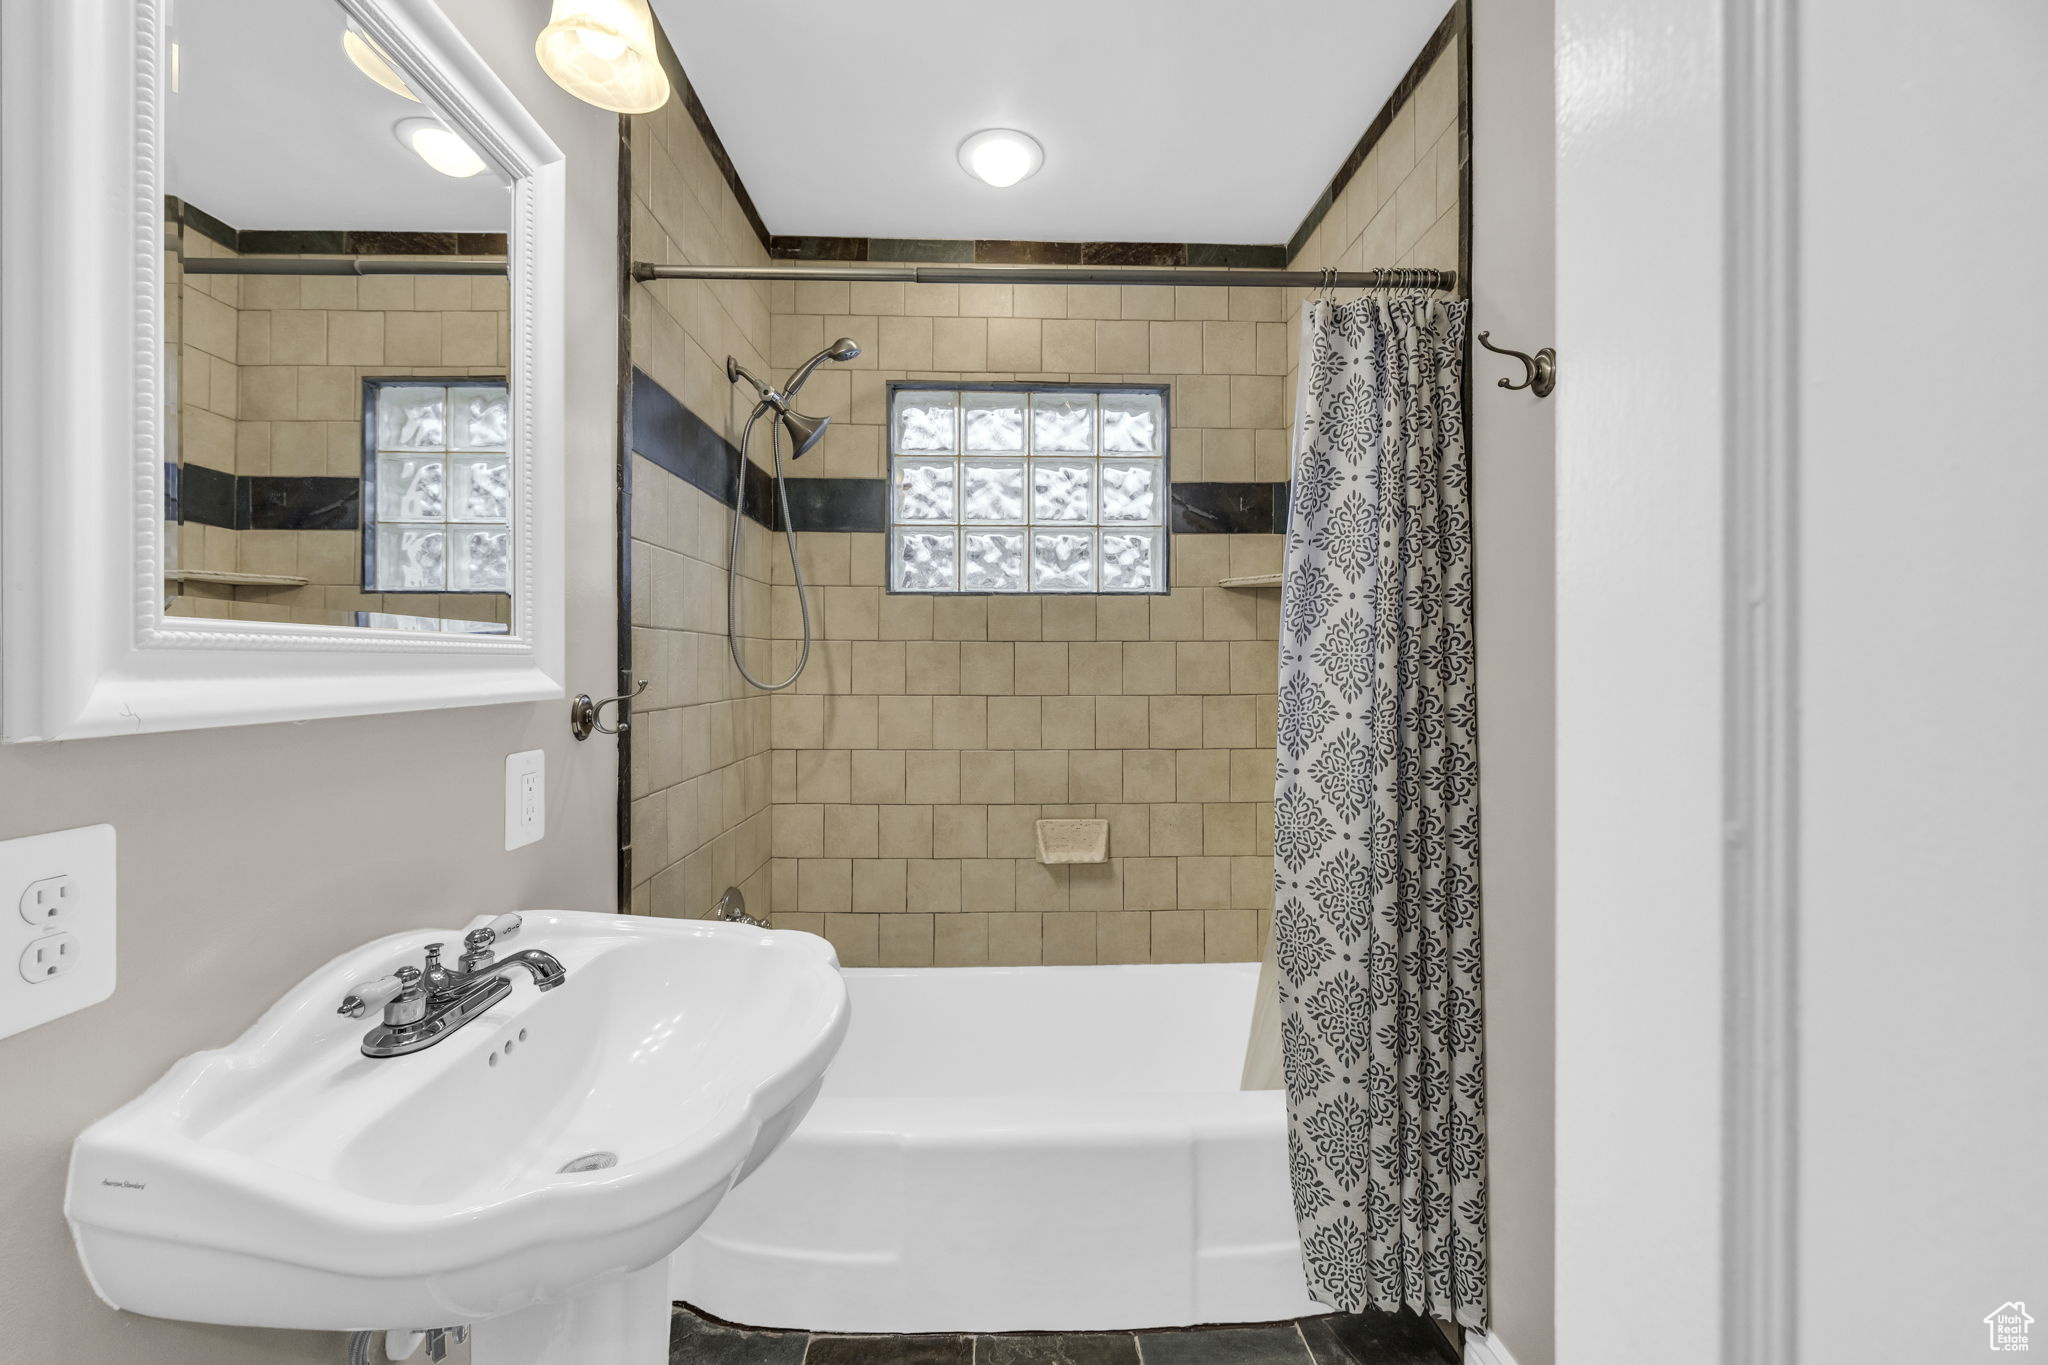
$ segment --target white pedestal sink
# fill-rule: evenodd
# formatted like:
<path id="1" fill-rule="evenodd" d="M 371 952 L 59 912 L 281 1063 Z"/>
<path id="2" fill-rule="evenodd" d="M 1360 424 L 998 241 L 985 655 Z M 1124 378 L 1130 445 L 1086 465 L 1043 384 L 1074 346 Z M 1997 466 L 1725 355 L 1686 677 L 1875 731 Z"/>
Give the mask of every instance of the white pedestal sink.
<path id="1" fill-rule="evenodd" d="M 84 1267 L 103 1300 L 136 1313 L 221 1324 L 324 1330 L 415 1328 L 473 1323 L 475 1365 L 654 1365 L 667 1359 L 666 1258 L 803 1117 L 847 1028 L 848 1000 L 830 945 L 810 935 L 715 923 L 539 910 L 526 914 L 518 946 L 551 952 L 567 970 L 564 983 L 543 995 L 520 973 L 511 994 L 446 1039 L 411 1055 L 371 1059 L 359 1050 L 370 1020 L 337 1017 L 335 1007 L 356 983 L 420 962 L 425 943 L 461 940 L 459 931 L 416 931 L 383 939 L 336 959 L 292 989 L 232 1045 L 184 1058 L 143 1095 L 85 1131 L 74 1146 L 66 1208 Z"/>

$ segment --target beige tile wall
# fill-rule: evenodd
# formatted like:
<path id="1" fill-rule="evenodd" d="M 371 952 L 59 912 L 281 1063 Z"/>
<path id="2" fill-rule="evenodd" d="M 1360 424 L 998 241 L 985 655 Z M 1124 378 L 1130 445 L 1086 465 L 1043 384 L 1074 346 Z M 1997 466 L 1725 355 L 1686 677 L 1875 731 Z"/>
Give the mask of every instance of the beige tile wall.
<path id="1" fill-rule="evenodd" d="M 1217 587 L 1220 578 L 1278 570 L 1279 536 L 1177 535 L 1171 595 L 1154 598 L 926 598 L 886 593 L 882 535 L 807 532 L 799 537 L 818 640 L 797 686 L 770 698 L 743 687 L 723 654 L 724 507 L 644 461 L 635 461 L 635 672 L 654 678 L 634 770 L 635 910 L 702 915 L 721 886 L 737 882 L 782 925 L 826 934 L 849 966 L 1241 960 L 1257 957 L 1271 901 L 1271 824 L 1278 592 Z M 760 285 L 666 282 L 632 291 L 634 361 L 734 441 L 746 408 L 723 377 L 725 355 L 776 378 L 842 334 L 857 340 L 861 358 L 817 372 L 800 406 L 834 420 L 823 444 L 794 468 L 800 477 L 884 478 L 886 386 L 889 380 L 1162 382 L 1171 387 L 1175 481 L 1284 481 L 1298 297 L 1271 290 L 1137 286 L 923 285 L 878 281 Z M 1301 265 L 1458 264 L 1456 47 L 1431 69 L 1296 262 Z M 636 259 L 753 264 L 766 259 L 687 114 L 675 107 L 633 122 L 633 234 Z M 799 647 L 795 592 L 779 540 L 749 524 L 742 552 L 747 650 L 772 640 L 771 668 L 786 673 Z M 1033 859 L 1033 820 L 1094 815 L 1111 821 L 1111 861 L 1099 866 L 1044 868 Z"/>
<path id="2" fill-rule="evenodd" d="M 779 923 L 825 932 L 849 964 L 924 965 L 1239 960 L 1256 957 L 1261 914 L 1271 902 L 1271 796 L 1277 594 L 1214 587 L 1220 577 L 1277 568 L 1277 536 L 1189 536 L 1176 539 L 1173 594 L 1162 597 L 916 597 L 885 593 L 881 535 L 810 533 L 801 538 L 822 638 L 798 687 L 773 699 L 774 872 Z M 1033 859 L 1033 821 L 1074 816 L 1109 820 L 1111 861 L 1102 865 L 1045 868 Z M 787 658 L 794 589 L 778 586 L 777 654 Z"/>
<path id="3" fill-rule="evenodd" d="M 1219 578 L 1278 569 L 1279 537 L 1186 535 L 1173 539 L 1173 593 L 1163 597 L 941 598 L 887 594 L 882 535 L 807 533 L 800 537 L 821 641 L 799 686 L 774 700 L 774 884 L 779 923 L 823 931 L 849 964 L 926 965 L 1240 960 L 1256 957 L 1261 914 L 1271 900 L 1270 842 L 1277 593 L 1218 588 Z M 1283 303 L 1279 290 L 1057 285 L 777 284 L 772 288 L 771 366 L 779 373 L 843 334 L 864 348 L 853 364 L 820 370 L 801 404 L 835 423 L 799 474 L 875 478 L 886 474 L 886 390 L 889 380 L 1163 382 L 1172 390 L 1172 477 L 1179 482 L 1286 478 Z M 1033 821 L 1069 815 L 1111 820 L 1111 861 L 1100 866 L 1043 867 L 1034 860 Z M 793 584 L 776 568 L 776 661 L 792 659 L 798 633 Z"/>
<path id="4" fill-rule="evenodd" d="M 504 376 L 509 365 L 509 312 L 505 279 L 447 276 L 332 277 L 179 275 L 179 439 L 181 459 L 236 475 L 312 475 L 362 477 L 362 379 L 379 375 Z M 304 587 L 259 588 L 187 583 L 180 590 L 197 603 L 231 603 L 230 614 L 243 619 L 322 622 L 339 612 L 380 611 L 463 620 L 507 620 L 510 600 L 499 594 L 393 595 L 362 592 L 359 531 L 235 530 L 189 523 L 180 528 L 180 568 L 305 577 Z M 197 232 L 184 234 L 187 254 L 215 256 L 233 253 Z"/>
<path id="5" fill-rule="evenodd" d="M 778 374 L 801 362 L 835 337 L 850 336 L 863 348 L 855 362 L 822 368 L 803 391 L 805 409 L 834 419 L 821 447 L 796 468 L 803 476 L 884 477 L 886 384 L 892 380 L 932 378 L 964 382 L 1003 380 L 1093 380 L 1167 383 L 1173 395 L 1173 478 L 1179 481 L 1285 480 L 1287 344 L 1281 290 L 1152 286 L 776 282 L 770 292 L 773 328 L 769 359 Z"/>
<path id="6" fill-rule="evenodd" d="M 234 474 L 238 388 L 237 351 L 240 277 L 184 274 L 182 256 L 221 257 L 235 254 L 228 248 L 189 230 L 183 233 L 181 250 L 167 251 L 168 334 L 175 337 L 179 360 L 169 416 L 177 460 Z M 237 531 L 190 522 L 181 526 L 177 541 L 179 567 L 233 569 L 237 563 Z"/>
<path id="7" fill-rule="evenodd" d="M 634 675 L 651 683 L 636 712 L 631 784 L 632 910 L 692 918 L 707 914 L 726 885 L 740 886 L 755 914 L 773 911 L 769 873 L 769 699 L 742 681 L 728 656 L 725 627 L 728 508 L 650 461 L 632 460 L 632 628 Z M 763 374 L 770 332 L 766 284 L 671 282 L 633 286 L 630 299 L 632 362 L 736 444 L 745 411 L 723 374 L 727 355 Z M 768 259 L 679 98 L 654 114 L 630 119 L 633 258 L 675 263 L 762 264 Z M 781 544 L 750 518 L 741 536 L 742 635 L 750 667 L 760 675 L 770 666 L 768 555 Z"/>
<path id="8" fill-rule="evenodd" d="M 1351 271 L 1393 266 L 1455 269 L 1460 267 L 1460 202 L 1466 144 L 1459 115 L 1462 42 L 1452 41 L 1430 66 L 1302 249 L 1290 260 L 1290 269 L 1334 268 Z M 1291 291 L 1288 332 L 1288 394 L 1294 393 L 1301 291 Z"/>

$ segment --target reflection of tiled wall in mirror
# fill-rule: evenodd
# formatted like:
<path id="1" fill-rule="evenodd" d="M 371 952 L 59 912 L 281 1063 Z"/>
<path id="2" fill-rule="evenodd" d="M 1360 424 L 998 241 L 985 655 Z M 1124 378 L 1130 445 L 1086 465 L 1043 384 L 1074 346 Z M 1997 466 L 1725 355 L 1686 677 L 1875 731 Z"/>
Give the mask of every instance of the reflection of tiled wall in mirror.
<path id="1" fill-rule="evenodd" d="M 179 568 L 303 578 L 304 586 L 238 586 L 190 581 L 176 585 L 179 613 L 326 624 L 358 611 L 497 622 L 509 621 L 509 598 L 499 593 L 391 594 L 364 591 L 362 540 L 363 411 L 365 378 L 400 375 L 504 377 L 509 361 L 508 285 L 500 276 L 392 276 L 198 275 L 173 270 L 178 349 Z M 189 223 L 182 233 L 186 258 L 237 253 Z"/>

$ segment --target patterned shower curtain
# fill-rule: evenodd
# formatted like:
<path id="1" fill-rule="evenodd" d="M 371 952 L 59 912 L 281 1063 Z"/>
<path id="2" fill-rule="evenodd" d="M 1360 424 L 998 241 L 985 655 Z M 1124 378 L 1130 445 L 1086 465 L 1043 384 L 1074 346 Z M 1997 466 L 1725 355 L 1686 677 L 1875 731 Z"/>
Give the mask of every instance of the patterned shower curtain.
<path id="1" fill-rule="evenodd" d="M 1304 325 L 1301 390 L 1283 590 L 1275 829 L 1275 922 L 1292 1185 L 1309 1286 L 1317 1300 L 1343 1310 L 1408 1308 L 1479 1329 L 1487 1320 L 1485 1133 L 1481 1010 L 1472 552 L 1467 451 L 1460 403 L 1466 302 L 1412 294 L 1310 304 Z"/>

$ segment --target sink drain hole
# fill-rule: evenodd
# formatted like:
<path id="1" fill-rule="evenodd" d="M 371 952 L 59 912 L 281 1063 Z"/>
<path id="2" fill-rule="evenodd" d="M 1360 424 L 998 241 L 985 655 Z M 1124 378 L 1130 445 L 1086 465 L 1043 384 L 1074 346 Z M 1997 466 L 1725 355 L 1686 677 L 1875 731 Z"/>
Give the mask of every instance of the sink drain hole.
<path id="1" fill-rule="evenodd" d="M 578 1156 L 565 1163 L 558 1169 L 558 1173 L 578 1173 L 605 1169 L 614 1166 L 618 1160 L 616 1154 L 608 1151 L 597 1151 Z"/>

